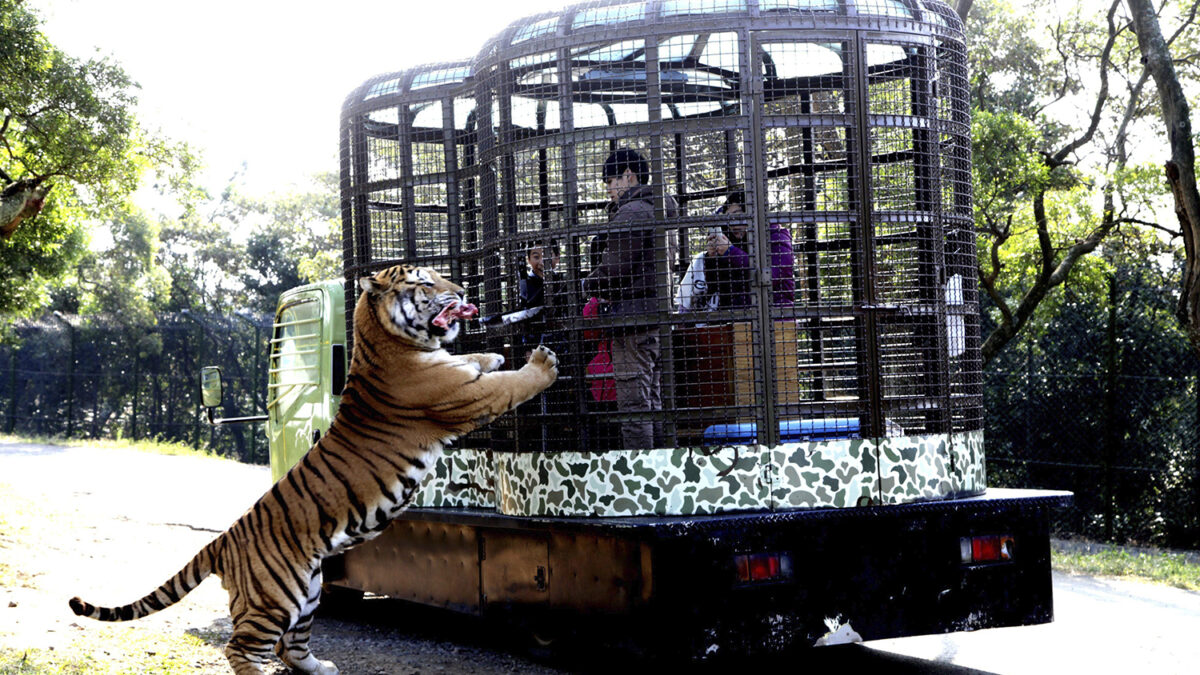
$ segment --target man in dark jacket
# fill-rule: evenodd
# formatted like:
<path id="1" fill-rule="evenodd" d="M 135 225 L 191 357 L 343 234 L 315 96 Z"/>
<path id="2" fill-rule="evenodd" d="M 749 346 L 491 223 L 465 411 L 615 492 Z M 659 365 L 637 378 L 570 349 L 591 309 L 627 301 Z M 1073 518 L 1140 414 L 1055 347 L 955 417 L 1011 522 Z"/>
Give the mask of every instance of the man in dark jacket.
<path id="1" fill-rule="evenodd" d="M 658 296 L 668 290 L 658 288 L 656 281 L 656 238 L 653 224 L 658 197 L 648 184 L 650 180 L 649 163 L 635 150 L 621 148 L 610 154 L 603 167 L 603 177 L 615 209 L 610 209 L 610 225 L 646 224 L 646 228 L 609 231 L 604 241 L 604 250 L 596 267 L 584 281 L 584 291 L 607 302 L 607 315 L 617 318 L 645 317 L 646 321 L 613 327 L 611 337 L 611 352 L 618 410 L 622 412 L 661 411 L 661 346 L 652 316 L 659 308 Z M 661 423 L 648 421 L 623 422 L 621 429 L 622 443 L 625 448 L 654 448 L 662 440 Z M 669 197 L 663 197 L 667 218 L 675 215 L 675 202 Z M 669 245 L 664 252 L 669 264 L 673 254 Z"/>

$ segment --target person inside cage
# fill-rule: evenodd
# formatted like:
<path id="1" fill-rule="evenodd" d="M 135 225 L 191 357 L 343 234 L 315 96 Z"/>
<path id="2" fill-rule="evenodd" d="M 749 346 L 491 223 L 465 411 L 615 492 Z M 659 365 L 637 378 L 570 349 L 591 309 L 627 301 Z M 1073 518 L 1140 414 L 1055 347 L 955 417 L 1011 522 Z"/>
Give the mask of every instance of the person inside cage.
<path id="1" fill-rule="evenodd" d="M 518 344 L 524 353 L 523 362 L 538 345 L 545 345 L 557 354 L 561 365 L 565 368 L 570 350 L 561 325 L 563 304 L 555 292 L 562 289 L 555 270 L 559 257 L 558 244 L 552 241 L 548 243 L 534 241 L 526 250 L 525 265 L 518 279 L 516 310 L 505 316 L 522 317 L 511 322 L 514 329 L 514 350 Z M 572 435 L 564 420 L 565 416 L 572 406 L 573 393 L 566 387 L 552 386 L 516 408 L 518 435 L 518 448 L 523 451 L 545 451 Z"/>
<path id="2" fill-rule="evenodd" d="M 769 227 L 771 260 L 772 302 L 774 306 L 791 306 L 794 301 L 795 281 L 793 244 L 791 232 L 778 222 L 772 222 Z M 731 245 L 736 246 L 750 254 L 753 244 L 749 239 L 749 225 L 745 222 L 721 225 L 722 232 L 729 238 Z M 725 202 L 716 212 L 722 215 L 733 215 L 746 213 L 744 192 L 739 189 L 730 193 Z"/>
<path id="3" fill-rule="evenodd" d="M 558 245 L 552 242 L 548 246 L 535 241 L 528 249 L 526 255 L 526 266 L 518 282 L 518 310 L 528 310 L 538 307 L 544 308 L 541 312 L 518 324 L 521 343 L 527 355 L 540 344 L 544 344 L 558 352 L 562 349 L 560 336 L 556 332 L 557 309 L 554 295 L 557 279 L 556 267 L 559 259 Z M 551 290 L 547 293 L 548 283 Z"/>
<path id="4" fill-rule="evenodd" d="M 656 204 L 661 198 L 650 185 L 650 167 L 645 158 L 634 149 L 620 148 L 610 153 L 602 166 L 602 175 L 610 198 L 609 221 L 611 225 L 647 226 L 609 230 L 598 264 L 583 282 L 584 292 L 600 299 L 600 314 L 623 320 L 608 330 L 618 412 L 656 412 L 662 410 L 661 384 L 662 358 L 658 329 L 653 318 L 662 291 L 656 282 L 658 255 L 666 255 L 668 264 L 672 262 L 669 239 L 664 251 L 657 251 L 655 234 Z M 661 422 L 640 420 L 621 423 L 621 437 L 624 448 L 654 448 L 662 441 Z M 665 216 L 672 219 L 678 211 L 671 196 L 661 195 Z"/>
<path id="5" fill-rule="evenodd" d="M 733 245 L 728 235 L 721 228 L 713 227 L 707 233 L 705 250 L 694 257 L 680 282 L 675 297 L 676 310 L 682 312 L 737 308 L 749 306 L 750 274 L 749 256 L 742 247 Z M 735 197 L 731 195 L 725 204 L 718 208 L 717 214 L 724 214 Z M 740 201 L 733 206 L 741 207 Z"/>

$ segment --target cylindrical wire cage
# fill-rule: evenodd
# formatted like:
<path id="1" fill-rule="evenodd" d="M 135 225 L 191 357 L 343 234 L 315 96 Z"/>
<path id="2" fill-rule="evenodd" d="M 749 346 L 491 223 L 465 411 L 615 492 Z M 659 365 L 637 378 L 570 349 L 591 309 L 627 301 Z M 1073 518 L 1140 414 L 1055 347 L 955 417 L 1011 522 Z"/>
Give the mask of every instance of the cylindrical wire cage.
<path id="1" fill-rule="evenodd" d="M 980 343 L 970 176 L 970 128 L 964 36 L 958 16 L 940 0 L 601 0 L 518 21 L 490 41 L 473 61 L 420 67 L 370 80 L 348 97 L 341 122 L 342 185 L 348 306 L 352 306 L 355 278 L 398 262 L 428 265 L 463 283 L 488 317 L 541 306 L 533 319 L 467 330 L 458 348 L 501 352 L 518 368 L 533 345 L 546 344 L 560 356 L 559 379 L 547 392 L 466 441 L 467 446 L 501 452 L 604 452 L 659 448 L 761 447 L 874 439 L 883 458 L 889 439 L 916 439 L 914 448 L 973 439 L 966 456 L 945 449 L 942 473 L 964 472 L 955 457 L 969 457 L 982 473 L 982 405 Z M 939 493 L 982 490 L 982 478 L 972 482 Z"/>

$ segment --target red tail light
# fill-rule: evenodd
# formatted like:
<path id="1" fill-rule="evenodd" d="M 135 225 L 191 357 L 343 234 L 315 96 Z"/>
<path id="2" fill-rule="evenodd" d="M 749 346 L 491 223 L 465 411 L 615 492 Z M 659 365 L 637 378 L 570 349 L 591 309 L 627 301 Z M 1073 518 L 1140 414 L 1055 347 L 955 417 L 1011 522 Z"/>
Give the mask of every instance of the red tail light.
<path id="1" fill-rule="evenodd" d="M 998 562 L 1003 562 L 1012 560 L 1015 549 L 1015 539 L 1010 535 L 986 535 L 988 536 L 965 537 L 960 540 L 961 560 L 963 564 L 974 564 Z"/>
<path id="2" fill-rule="evenodd" d="M 791 560 L 789 554 L 771 553 L 761 553 L 759 554 L 737 555 L 734 559 L 738 582 L 745 583 L 777 581 L 792 578 Z"/>

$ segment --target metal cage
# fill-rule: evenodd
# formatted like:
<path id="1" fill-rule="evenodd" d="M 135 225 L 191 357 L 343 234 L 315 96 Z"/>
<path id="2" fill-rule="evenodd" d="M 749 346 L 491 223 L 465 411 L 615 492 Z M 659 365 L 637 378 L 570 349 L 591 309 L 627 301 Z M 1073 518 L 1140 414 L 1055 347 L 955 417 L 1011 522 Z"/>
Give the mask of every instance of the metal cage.
<path id="1" fill-rule="evenodd" d="M 940 0 L 600 0 L 515 22 L 498 35 L 470 62 L 424 66 L 371 79 L 346 99 L 340 133 L 347 306 L 353 306 L 355 278 L 400 261 L 428 265 L 463 283 L 487 317 L 539 305 L 535 318 L 496 327 L 474 326 L 461 337 L 459 349 L 500 351 L 518 368 L 532 345 L 549 344 L 560 356 L 560 378 L 548 391 L 464 444 L 497 452 L 604 452 L 656 448 L 776 447 L 785 444 L 982 435 L 980 335 L 970 181 L 970 128 L 964 31 L 956 14 Z M 539 276 L 529 266 L 534 248 L 547 263 Z"/>

